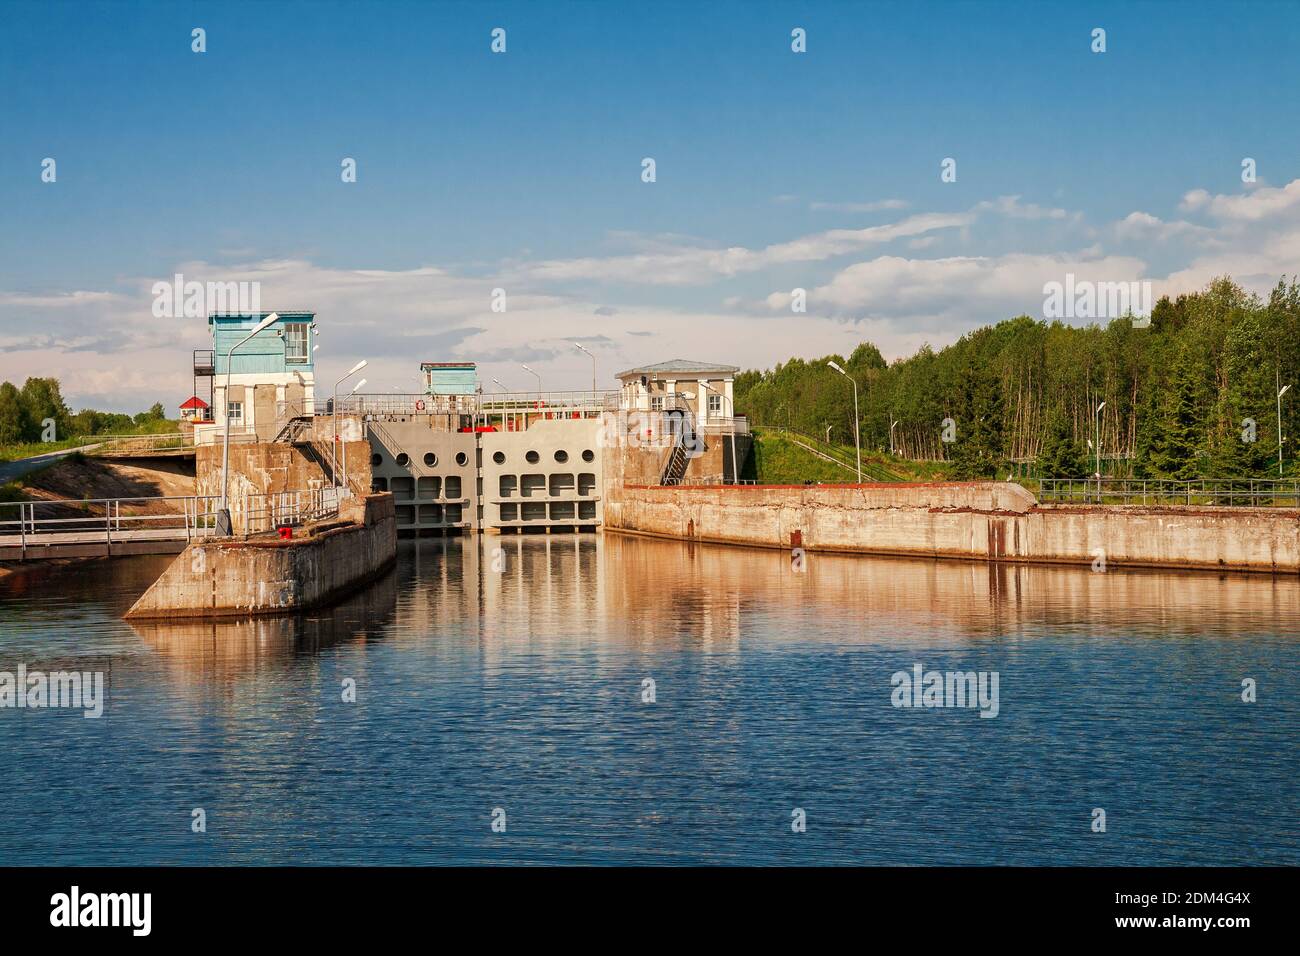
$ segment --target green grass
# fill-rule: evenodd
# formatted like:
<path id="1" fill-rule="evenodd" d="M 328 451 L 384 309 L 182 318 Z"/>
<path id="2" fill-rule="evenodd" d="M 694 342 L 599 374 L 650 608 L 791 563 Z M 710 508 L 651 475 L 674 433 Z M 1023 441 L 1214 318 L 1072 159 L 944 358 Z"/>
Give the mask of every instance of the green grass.
<path id="1" fill-rule="evenodd" d="M 856 465 L 844 468 L 821 459 L 796 443 L 780 431 L 756 428 L 754 434 L 758 481 L 763 484 L 801 484 L 807 481 L 834 483 L 852 482 L 856 480 Z M 864 451 L 862 458 L 863 480 L 884 482 L 938 480 L 945 477 L 946 467 L 942 463 L 914 462 L 870 451 Z M 855 448 L 833 445 L 829 450 L 847 463 L 855 463 Z"/>
<path id="2" fill-rule="evenodd" d="M 75 436 L 51 442 L 0 443 L 0 463 L 10 462 L 96 442 L 99 438 L 93 436 Z M 159 420 L 136 426 L 129 430 L 115 434 L 134 436 L 145 436 L 157 434 L 168 434 L 179 430 L 179 420 Z"/>
<path id="3" fill-rule="evenodd" d="M 0 463 L 9 462 L 32 457 L 77 446 L 85 442 L 79 438 L 70 438 L 62 441 L 7 444 L 0 444 Z"/>

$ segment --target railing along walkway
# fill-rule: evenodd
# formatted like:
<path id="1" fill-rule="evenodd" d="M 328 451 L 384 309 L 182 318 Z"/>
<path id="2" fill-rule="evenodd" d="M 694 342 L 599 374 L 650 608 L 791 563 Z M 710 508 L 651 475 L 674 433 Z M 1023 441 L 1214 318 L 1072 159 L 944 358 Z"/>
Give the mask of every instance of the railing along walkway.
<path id="1" fill-rule="evenodd" d="M 1157 479 L 1095 479 L 1042 479 L 1039 483 L 1039 500 L 1044 503 L 1098 504 L 1115 505 L 1157 505 L 1164 504 L 1218 507 L 1300 507 L 1300 479 L 1199 479 L 1184 481 Z"/>
<path id="2" fill-rule="evenodd" d="M 189 541 L 214 535 L 220 496 L 162 496 L 133 498 L 45 500 L 0 503 L 0 560 L 124 553 L 164 553 L 178 551 Z M 270 531 L 281 525 L 300 525 L 338 512 L 339 489 L 325 488 L 312 490 L 238 496 L 229 502 L 235 534 L 243 536 Z"/>

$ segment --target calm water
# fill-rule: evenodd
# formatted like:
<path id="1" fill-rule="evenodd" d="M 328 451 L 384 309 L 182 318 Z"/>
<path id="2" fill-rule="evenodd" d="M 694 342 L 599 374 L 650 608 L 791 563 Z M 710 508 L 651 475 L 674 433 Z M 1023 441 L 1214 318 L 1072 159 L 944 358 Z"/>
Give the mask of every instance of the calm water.
<path id="1" fill-rule="evenodd" d="M 106 714 L 96 721 L 72 711 L 0 709 L 0 863 L 525 863 L 1216 864 L 1299 863 L 1300 580 L 1287 578 L 1023 569 L 810 555 L 804 574 L 782 553 L 591 536 L 403 541 L 397 571 L 355 599 L 301 619 L 131 627 L 119 617 L 169 558 L 118 559 L 0 580 L 0 670 L 79 667 L 111 670 Z M 920 663 L 927 669 L 999 672 L 999 716 L 989 720 L 970 709 L 902 709 L 891 706 L 891 675 Z M 1257 680 L 1258 703 L 1241 702 L 1241 680 Z M 1105 808 L 1107 832 L 1091 833 L 1092 808 Z M 193 808 L 207 811 L 207 833 L 191 833 Z M 506 833 L 491 832 L 492 809 L 506 810 Z M 806 811 L 807 832 L 791 832 L 793 809 Z M 653 678 L 657 701 L 642 704 L 642 679 Z M 357 702 L 341 700 L 345 679 L 356 680 Z"/>

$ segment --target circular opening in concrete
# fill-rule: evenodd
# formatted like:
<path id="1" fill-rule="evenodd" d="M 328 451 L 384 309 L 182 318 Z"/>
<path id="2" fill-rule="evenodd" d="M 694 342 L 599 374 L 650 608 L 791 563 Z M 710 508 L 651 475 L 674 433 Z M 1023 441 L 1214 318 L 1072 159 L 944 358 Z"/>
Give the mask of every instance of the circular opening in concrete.
<path id="1" fill-rule="evenodd" d="M 531 450 L 526 453 L 526 461 L 531 464 L 536 464 L 539 460 L 539 454 L 535 451 Z"/>
<path id="2" fill-rule="evenodd" d="M 468 458 L 465 452 L 458 452 L 455 459 L 458 466 L 464 466 L 468 463 Z"/>
<path id="3" fill-rule="evenodd" d="M 403 467 L 407 466 L 409 462 L 409 456 L 404 452 L 398 454 L 395 459 L 396 465 Z"/>
<path id="4" fill-rule="evenodd" d="M 493 461 L 499 465 L 505 463 L 505 456 L 503 452 L 498 451 L 493 454 Z"/>
<path id="5" fill-rule="evenodd" d="M 594 452 L 589 449 L 582 452 L 582 460 L 589 463 L 594 461 Z"/>
<path id="6" fill-rule="evenodd" d="M 432 467 L 437 465 L 437 458 L 435 454 L 431 452 L 426 452 L 423 457 L 424 463 L 427 466 Z"/>
<path id="7" fill-rule="evenodd" d="M 559 463 L 564 463 L 568 461 L 568 456 L 567 451 L 561 450 L 557 450 L 554 454 L 555 461 Z"/>
<path id="8" fill-rule="evenodd" d="M 377 467 L 382 465 L 383 461 L 382 456 L 377 453 L 371 455 L 371 461 L 372 467 Z"/>

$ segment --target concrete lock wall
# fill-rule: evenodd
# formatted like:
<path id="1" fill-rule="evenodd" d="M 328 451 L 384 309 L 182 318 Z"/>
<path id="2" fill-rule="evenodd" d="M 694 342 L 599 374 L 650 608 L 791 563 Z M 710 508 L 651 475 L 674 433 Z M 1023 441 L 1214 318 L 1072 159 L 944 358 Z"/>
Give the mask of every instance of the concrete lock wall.
<path id="1" fill-rule="evenodd" d="M 602 424 L 599 418 L 536 420 L 523 432 L 490 432 L 481 434 L 483 528 L 496 530 L 557 527 L 587 529 L 598 527 L 603 519 L 604 459 L 601 446 Z"/>
<path id="2" fill-rule="evenodd" d="M 260 442 L 256 443 L 235 443 L 230 446 L 229 496 L 234 501 L 246 494 L 265 494 L 315 489 L 329 484 L 320 465 L 301 448 L 287 442 Z M 196 447 L 196 494 L 220 496 L 223 456 L 223 446 L 219 443 L 214 445 L 204 445 Z M 370 447 L 368 441 L 347 441 L 347 459 L 349 478 L 354 487 L 367 488 L 370 483 Z M 317 447 L 328 448 L 329 434 L 325 433 Z"/>
<path id="3" fill-rule="evenodd" d="M 613 498 L 624 484 L 658 485 L 672 450 L 673 438 L 662 412 L 621 412 L 604 415 L 601 435 L 603 454 L 600 455 L 606 499 Z M 724 434 L 699 435 L 701 443 L 696 445 L 688 459 L 683 481 L 722 484 L 725 469 L 730 473 L 730 438 Z M 737 454 L 743 464 L 752 448 L 752 439 L 748 436 L 736 436 Z"/>
<path id="4" fill-rule="evenodd" d="M 455 529 L 477 529 L 480 525 L 478 507 L 478 455 L 477 436 L 471 432 L 450 431 L 431 422 L 432 416 L 401 421 L 370 422 L 368 428 L 371 487 L 373 491 L 393 493 L 397 526 L 402 531 L 445 531 Z"/>
<path id="5" fill-rule="evenodd" d="M 1043 507 L 1020 485 L 996 482 L 816 486 L 658 487 L 629 484 L 611 492 L 605 511 L 605 527 L 614 530 L 707 541 L 785 548 L 931 557 L 1076 564 L 1293 572 L 1300 571 L 1300 513 L 1291 510 L 1104 507 Z"/>
<path id="6" fill-rule="evenodd" d="M 338 519 L 307 528 L 305 536 L 284 540 L 270 536 L 245 539 L 215 539 L 190 544 L 125 615 L 131 619 L 249 615 L 293 612 L 320 605 L 370 581 L 384 572 L 396 559 L 396 526 L 392 495 L 380 494 L 346 500 L 340 507 Z"/>

